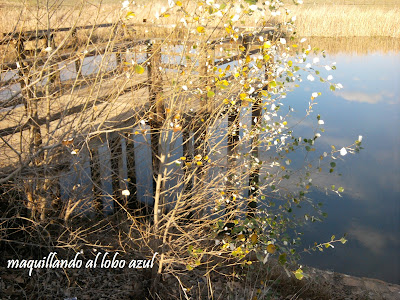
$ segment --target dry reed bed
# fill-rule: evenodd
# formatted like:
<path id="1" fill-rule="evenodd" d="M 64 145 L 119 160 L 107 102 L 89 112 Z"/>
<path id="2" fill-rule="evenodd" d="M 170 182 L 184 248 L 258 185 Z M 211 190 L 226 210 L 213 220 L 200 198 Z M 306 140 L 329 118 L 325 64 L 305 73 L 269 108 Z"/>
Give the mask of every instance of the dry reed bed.
<path id="1" fill-rule="evenodd" d="M 368 36 L 372 37 L 381 36 L 400 38 L 400 6 L 361 6 L 339 5 L 324 5 L 320 6 L 306 6 L 299 8 L 294 8 L 293 12 L 297 17 L 297 31 L 300 36 L 315 36 L 334 37 L 345 36 L 349 37 L 354 36 Z"/>
<path id="2" fill-rule="evenodd" d="M 334 38 L 330 37 L 310 37 L 307 39 L 307 43 L 314 47 L 326 50 L 330 54 L 337 54 L 342 53 L 358 55 L 365 55 L 370 53 L 379 52 L 381 53 L 398 52 L 400 51 L 400 38 L 378 37 L 338 37 Z"/>
<path id="3" fill-rule="evenodd" d="M 304 1 L 309 4 L 315 3 L 317 5 L 288 6 L 297 18 L 298 33 L 302 36 L 383 36 L 400 38 L 400 5 L 396 5 L 392 0 L 384 0 L 380 6 L 372 0 L 343 1 L 338 3 L 350 4 L 354 5 L 327 4 L 318 0 L 314 1 Z M 116 22 L 124 17 L 125 12 L 121 10 L 121 4 L 93 4 L 87 3 L 82 6 L 77 3 L 76 5 L 61 6 L 51 12 L 51 28 Z M 46 10 L 42 8 L 38 9 L 34 6 L 12 5 L 8 2 L 0 6 L 0 32 L 7 32 L 42 29 L 47 27 L 47 15 Z M 142 1 L 130 8 L 136 15 L 126 23 L 169 24 L 179 24 L 179 20 L 184 16 L 184 12 L 173 13 L 167 18 L 156 19 L 155 15 L 166 3 L 158 1 L 149 4 Z M 137 27 L 135 32 L 141 36 L 148 35 L 165 36 L 172 32 L 161 28 L 153 28 Z M 241 19 L 245 21 L 247 26 L 254 26 L 256 17 Z M 196 10 L 196 5 L 189 4 L 184 8 L 189 12 Z M 224 24 L 216 24 L 212 19 L 208 25 L 213 26 L 217 25 L 222 26 Z M 266 19 L 274 20 L 266 15 Z M 275 21 L 284 21 L 280 19 Z"/>

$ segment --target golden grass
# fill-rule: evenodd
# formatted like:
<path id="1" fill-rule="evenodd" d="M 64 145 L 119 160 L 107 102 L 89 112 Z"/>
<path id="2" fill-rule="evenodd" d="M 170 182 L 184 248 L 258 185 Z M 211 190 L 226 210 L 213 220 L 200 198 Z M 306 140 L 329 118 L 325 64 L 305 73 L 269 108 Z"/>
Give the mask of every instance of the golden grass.
<path id="1" fill-rule="evenodd" d="M 348 37 L 357 36 L 364 36 L 375 37 L 380 36 L 400 38 L 400 6 L 363 6 L 341 5 L 318 5 L 312 6 L 297 7 L 293 8 L 293 14 L 296 15 L 297 31 L 300 36 Z"/>
<path id="2" fill-rule="evenodd" d="M 339 0 L 334 2 L 344 5 L 332 4 L 328 1 L 316 0 L 307 0 L 303 6 L 288 6 L 297 18 L 297 32 L 299 36 L 346 37 L 358 36 L 363 37 L 389 37 L 400 38 L 400 1 L 390 0 Z M 108 1 L 102 4 L 97 1 L 84 3 L 83 8 L 79 1 L 73 1 L 63 2 L 60 6 L 51 8 L 51 17 L 50 26 L 54 28 L 117 22 L 123 18 L 125 12 L 121 11 L 121 3 Z M 47 15 L 44 8 L 37 9 L 33 4 L 25 5 L 19 1 L 0 1 L 0 32 L 14 32 L 47 28 Z M 151 24 L 164 25 L 179 24 L 179 19 L 185 15 L 181 12 L 172 15 L 168 18 L 155 19 L 155 13 L 164 6 L 168 7 L 167 2 L 138 0 L 131 8 L 136 15 L 126 23 L 130 24 Z M 174 32 L 175 37 L 180 34 L 176 29 L 155 27 L 135 27 L 131 36 L 136 38 L 165 37 Z M 247 27 L 256 25 L 255 16 L 245 20 Z M 185 8 L 189 13 L 197 8 L 189 3 Z M 107 30 L 99 29 L 93 35 L 103 36 Z M 209 20 L 208 26 L 224 25 L 218 24 L 213 20 Z M 282 22 L 282 19 L 270 18 L 271 22 Z"/>
<path id="3" fill-rule="evenodd" d="M 391 52 L 400 52 L 400 39 L 396 38 L 384 37 L 338 37 L 334 38 L 330 37 L 308 37 L 307 40 L 307 44 L 326 50 L 328 54 L 337 54 L 341 53 L 359 55 L 365 55 L 370 53 L 379 52 L 384 54 Z"/>

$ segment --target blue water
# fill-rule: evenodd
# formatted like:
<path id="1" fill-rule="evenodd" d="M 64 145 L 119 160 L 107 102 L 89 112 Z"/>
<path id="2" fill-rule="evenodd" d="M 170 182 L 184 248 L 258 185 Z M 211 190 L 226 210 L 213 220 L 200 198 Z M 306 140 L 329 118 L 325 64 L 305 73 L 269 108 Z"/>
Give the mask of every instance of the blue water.
<path id="1" fill-rule="evenodd" d="M 320 114 L 324 122 L 325 133 L 316 142 L 317 151 L 331 151 L 330 146 L 335 145 L 337 149 L 351 145 L 361 134 L 363 138 L 362 145 L 364 149 L 359 154 L 343 156 L 343 160 L 336 160 L 336 176 L 325 175 L 318 179 L 345 188 L 341 198 L 331 194 L 327 195 L 319 191 L 314 191 L 309 196 L 314 199 L 325 203 L 323 210 L 328 213 L 328 217 L 323 223 L 313 224 L 304 228 L 303 246 L 307 247 L 315 242 L 328 242 L 333 234 L 339 237 L 346 233 L 349 241 L 344 245 L 335 243 L 335 249 L 326 249 L 323 253 L 303 254 L 302 262 L 308 265 L 354 275 L 377 278 L 394 283 L 400 283 L 400 162 L 399 158 L 400 148 L 400 78 L 399 73 L 400 53 L 372 53 L 367 55 L 338 54 L 329 56 L 326 62 L 337 61 L 337 70 L 329 72 L 334 77 L 332 81 L 342 83 L 344 88 L 333 92 L 329 91 L 329 86 L 323 87 L 320 82 L 304 80 L 300 88 L 289 94 L 284 101 L 285 105 L 291 105 L 295 110 L 293 116 L 300 119 L 303 115 L 312 92 L 322 92 L 322 96 L 315 98 L 318 104 L 310 118 L 295 129 L 295 134 L 301 135 L 312 132 L 317 125 L 316 115 Z M 326 77 L 327 72 L 321 72 Z"/>

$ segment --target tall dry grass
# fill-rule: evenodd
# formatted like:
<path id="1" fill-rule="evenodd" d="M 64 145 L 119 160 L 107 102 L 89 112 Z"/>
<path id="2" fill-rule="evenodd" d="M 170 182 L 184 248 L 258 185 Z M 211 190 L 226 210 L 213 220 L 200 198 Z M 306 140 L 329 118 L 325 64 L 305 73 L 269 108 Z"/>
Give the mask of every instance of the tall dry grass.
<path id="1" fill-rule="evenodd" d="M 346 37 L 359 36 L 364 36 L 375 37 L 380 36 L 400 38 L 400 7 L 392 6 L 372 6 L 332 5 L 317 5 L 313 6 L 293 7 L 293 14 L 296 15 L 297 31 L 300 36 Z"/>
<path id="2" fill-rule="evenodd" d="M 304 36 L 342 37 L 365 36 L 375 37 L 380 36 L 400 38 L 400 3 L 393 0 L 343 0 L 335 1 L 307 0 L 304 5 L 296 6 L 289 6 L 291 14 L 297 16 L 297 31 L 299 35 Z M 115 2 L 85 2 L 83 6 L 81 2 L 76 1 L 66 2 L 60 1 L 55 5 L 51 7 L 51 23 L 53 28 L 116 22 L 124 16 L 121 10 L 121 3 Z M 44 7 L 39 9 L 32 3 L 28 4 L 16 1 L 1 2 L 0 3 L 0 32 L 8 32 L 28 30 L 33 30 L 46 24 L 47 18 Z M 125 23 L 130 24 L 138 24 L 142 23 L 164 25 L 179 24 L 180 18 L 184 16 L 183 12 L 167 18 L 155 19 L 156 12 L 160 12 L 163 7 L 168 8 L 168 3 L 158 0 L 153 2 L 137 1 L 135 5 L 131 5 L 131 9 L 136 15 Z M 137 27 L 135 32 L 141 36 L 152 34 L 156 36 L 167 35 L 172 31 L 158 28 L 151 28 Z M 261 15 L 256 13 L 249 20 L 245 19 L 247 27 L 257 25 L 256 19 Z M 264 15 L 271 23 L 284 21 L 283 15 L 273 18 Z M 190 13 L 196 7 L 189 4 L 183 8 Z M 210 22 L 209 26 L 223 25 Z"/>

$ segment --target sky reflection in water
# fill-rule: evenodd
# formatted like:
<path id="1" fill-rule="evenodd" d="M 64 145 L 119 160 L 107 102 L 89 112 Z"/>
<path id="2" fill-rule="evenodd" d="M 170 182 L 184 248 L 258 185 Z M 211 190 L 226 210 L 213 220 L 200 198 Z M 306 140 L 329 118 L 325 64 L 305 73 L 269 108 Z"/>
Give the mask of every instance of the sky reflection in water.
<path id="1" fill-rule="evenodd" d="M 312 92 L 323 92 L 322 96 L 317 98 L 318 105 L 314 107 L 314 113 L 306 122 L 295 129 L 295 135 L 299 136 L 310 137 L 317 124 L 316 114 L 320 114 L 325 123 L 325 131 L 316 143 L 316 151 L 330 151 L 330 144 L 339 148 L 353 144 L 360 134 L 363 138 L 362 146 L 366 148 L 358 154 L 343 157 L 344 161 L 337 161 L 337 172 L 343 175 L 322 177 L 331 185 L 342 186 L 346 189 L 341 198 L 318 192 L 310 194 L 315 200 L 324 202 L 324 211 L 328 213 L 328 218 L 322 223 L 314 224 L 304 229 L 303 246 L 318 242 L 328 242 L 333 233 L 338 237 L 347 232 L 349 241 L 346 245 L 336 244 L 334 249 L 327 249 L 322 253 L 304 254 L 302 262 L 309 265 L 355 275 L 376 278 L 395 283 L 400 283 L 400 212 L 399 208 L 400 194 L 400 139 L 399 135 L 400 121 L 400 78 L 399 74 L 400 54 L 387 54 L 373 53 L 368 55 L 358 56 L 339 54 L 327 57 L 321 64 L 337 61 L 337 70 L 329 73 L 333 75 L 333 82 L 342 83 L 345 89 L 330 92 L 328 86 L 305 80 L 298 89 L 288 95 L 282 102 L 295 108 L 294 117 L 299 118 L 303 116 Z"/>

